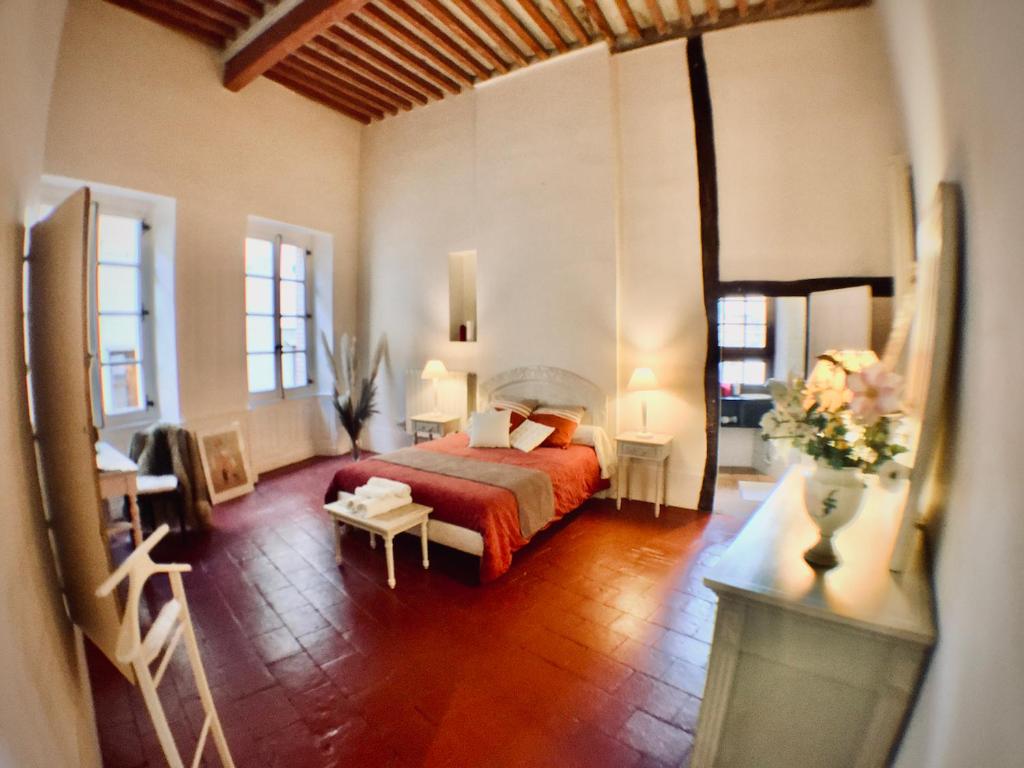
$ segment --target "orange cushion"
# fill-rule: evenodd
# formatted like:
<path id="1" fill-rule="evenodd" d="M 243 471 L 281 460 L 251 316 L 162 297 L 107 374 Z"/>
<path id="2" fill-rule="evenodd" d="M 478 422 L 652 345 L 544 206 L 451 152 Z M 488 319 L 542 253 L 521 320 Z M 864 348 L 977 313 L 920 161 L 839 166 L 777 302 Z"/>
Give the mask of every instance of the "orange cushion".
<path id="1" fill-rule="evenodd" d="M 566 448 L 570 445 L 572 438 L 580 424 L 586 409 L 580 406 L 546 406 L 537 409 L 530 414 L 530 420 L 555 428 L 542 444 L 542 447 L 551 447 Z"/>
<path id="2" fill-rule="evenodd" d="M 511 422 L 510 431 L 514 431 L 517 428 L 529 417 L 536 406 L 538 402 L 529 400 L 521 401 L 506 399 L 493 399 L 490 406 L 497 411 L 507 410 L 511 412 Z"/>

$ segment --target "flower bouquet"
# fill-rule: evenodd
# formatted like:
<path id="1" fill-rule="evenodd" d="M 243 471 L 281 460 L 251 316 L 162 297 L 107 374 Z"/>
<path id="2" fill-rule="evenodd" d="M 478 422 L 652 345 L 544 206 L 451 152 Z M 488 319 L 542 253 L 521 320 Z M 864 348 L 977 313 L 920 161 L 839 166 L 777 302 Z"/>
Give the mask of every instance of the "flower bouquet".
<path id="1" fill-rule="evenodd" d="M 908 450 L 899 441 L 901 378 L 886 368 L 871 352 L 831 351 L 820 356 L 809 380 L 794 378 L 787 382 L 771 381 L 769 387 L 775 407 L 761 419 L 762 439 L 784 441 L 815 460 L 817 468 L 805 483 L 805 499 L 809 514 L 822 533 L 819 541 L 804 556 L 812 565 L 830 567 L 838 563 L 831 541 L 832 534 L 853 519 L 859 510 L 865 488 L 861 473 L 875 473 L 896 456 Z"/>

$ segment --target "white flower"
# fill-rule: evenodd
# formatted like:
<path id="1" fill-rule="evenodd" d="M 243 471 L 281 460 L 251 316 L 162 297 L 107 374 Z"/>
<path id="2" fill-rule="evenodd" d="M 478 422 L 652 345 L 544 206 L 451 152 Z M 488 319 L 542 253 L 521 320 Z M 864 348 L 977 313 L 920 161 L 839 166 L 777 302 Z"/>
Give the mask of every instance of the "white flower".
<path id="1" fill-rule="evenodd" d="M 898 411 L 900 406 L 899 393 L 902 378 L 890 371 L 882 363 L 876 363 L 857 373 L 850 373 L 845 382 L 854 395 L 849 407 L 855 416 L 863 422 L 872 423 L 881 417 Z"/>

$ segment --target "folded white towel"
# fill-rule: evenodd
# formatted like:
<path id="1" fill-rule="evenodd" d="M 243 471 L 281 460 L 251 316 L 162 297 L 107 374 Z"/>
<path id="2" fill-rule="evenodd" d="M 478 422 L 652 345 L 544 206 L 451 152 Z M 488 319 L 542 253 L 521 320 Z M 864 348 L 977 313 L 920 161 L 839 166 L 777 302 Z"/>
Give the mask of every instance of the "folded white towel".
<path id="1" fill-rule="evenodd" d="M 374 486 L 367 484 L 355 488 L 355 496 L 359 498 L 370 499 L 385 498 L 410 495 L 402 490 L 395 491 L 389 488 Z"/>
<path id="2" fill-rule="evenodd" d="M 410 485 L 400 482 L 385 478 L 373 476 L 367 481 L 366 485 L 372 487 L 377 487 L 390 489 L 400 495 L 411 495 L 412 489 Z"/>
<path id="3" fill-rule="evenodd" d="M 374 517 L 398 508 L 412 503 L 412 496 L 390 496 L 388 497 L 372 499 L 368 498 L 364 499 L 357 498 L 354 503 L 354 511 L 359 514 L 366 517 Z"/>

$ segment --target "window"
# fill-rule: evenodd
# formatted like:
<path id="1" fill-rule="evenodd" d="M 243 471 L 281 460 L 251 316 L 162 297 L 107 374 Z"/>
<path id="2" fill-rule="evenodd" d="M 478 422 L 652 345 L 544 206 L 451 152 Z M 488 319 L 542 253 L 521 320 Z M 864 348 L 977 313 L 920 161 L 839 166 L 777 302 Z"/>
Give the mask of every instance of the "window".
<path id="1" fill-rule="evenodd" d="M 272 238 L 250 237 L 246 239 L 246 345 L 249 392 L 254 395 L 284 395 L 288 392 L 304 388 L 313 383 L 310 374 L 308 341 L 311 336 L 311 315 L 309 311 L 308 249 L 279 235 Z"/>
<path id="2" fill-rule="evenodd" d="M 720 381 L 722 385 L 750 387 L 763 387 L 766 383 L 773 352 L 773 336 L 771 303 L 766 297 L 757 295 L 723 297 L 718 303 L 718 330 L 720 353 Z"/>
<path id="3" fill-rule="evenodd" d="M 98 351 L 98 382 L 105 425 L 111 418 L 126 420 L 136 417 L 155 405 L 152 396 L 154 390 L 150 360 L 152 348 L 147 319 L 149 315 L 146 305 L 147 288 L 149 284 L 145 242 L 148 228 L 142 218 L 105 212 L 103 206 L 96 206 L 95 217 L 95 346 Z"/>

